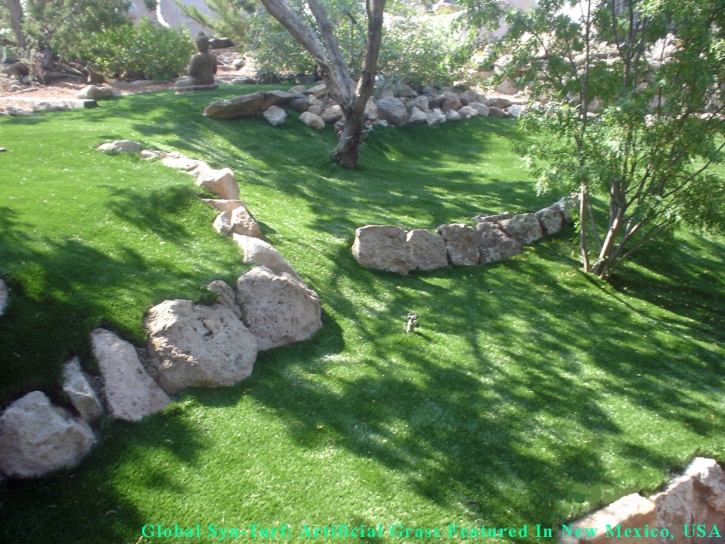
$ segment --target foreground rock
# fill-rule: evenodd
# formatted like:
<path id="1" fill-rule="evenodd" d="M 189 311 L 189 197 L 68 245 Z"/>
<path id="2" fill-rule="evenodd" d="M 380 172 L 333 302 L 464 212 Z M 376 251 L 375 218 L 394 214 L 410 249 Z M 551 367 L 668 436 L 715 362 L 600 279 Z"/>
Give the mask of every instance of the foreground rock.
<path id="1" fill-rule="evenodd" d="M 406 233 L 402 228 L 392 225 L 371 225 L 357 228 L 352 249 L 353 256 L 363 267 L 399 273 L 404 275 L 408 273 L 409 268 L 408 255 L 408 248 L 406 244 Z"/>
<path id="2" fill-rule="evenodd" d="M 112 142 L 106 143 L 99 146 L 98 149 L 104 151 L 112 151 L 121 152 L 136 153 L 140 153 L 141 149 L 140 144 L 134 141 L 130 140 L 118 140 Z"/>
<path id="3" fill-rule="evenodd" d="M 539 222 L 533 213 L 527 214 L 518 214 L 509 219 L 504 219 L 500 221 L 500 226 L 503 231 L 522 245 L 527 245 L 534 241 L 541 239 L 543 235 Z"/>
<path id="4" fill-rule="evenodd" d="M 287 117 L 285 110 L 278 106 L 274 105 L 264 110 L 263 115 L 266 120 L 273 126 L 278 126 L 284 123 Z"/>
<path id="5" fill-rule="evenodd" d="M 243 262 L 264 266 L 268 268 L 277 275 L 281 275 L 287 273 L 300 282 L 304 283 L 302 279 L 281 254 L 268 243 L 258 238 L 242 235 L 234 234 L 231 236 L 244 252 Z"/>
<path id="6" fill-rule="evenodd" d="M 313 113 L 309 111 L 306 111 L 300 115 L 299 120 L 308 126 L 316 129 L 317 130 L 322 130 L 325 126 L 325 122 L 320 116 Z"/>
<path id="7" fill-rule="evenodd" d="M 262 238 L 261 230 L 258 224 L 252 217 L 244 206 L 240 206 L 228 211 L 223 211 L 218 215 L 213 224 L 214 229 L 221 234 L 226 236 L 234 234 L 248 236 L 256 238 Z"/>
<path id="8" fill-rule="evenodd" d="M 512 257 L 522 252 L 522 248 L 521 244 L 496 227 L 494 223 L 485 221 L 480 221 L 476 228 L 480 238 L 480 264 L 492 263 Z"/>
<path id="9" fill-rule="evenodd" d="M 109 87 L 99 87 L 95 85 L 89 85 L 81 89 L 77 94 L 77 98 L 82 99 L 100 99 L 113 97 L 114 95 L 113 89 Z"/>
<path id="10" fill-rule="evenodd" d="M 217 300 L 214 306 L 215 308 L 220 307 L 226 308 L 232 311 L 237 318 L 241 320 L 242 316 L 241 311 L 236 301 L 236 294 L 232 288 L 225 282 L 221 280 L 213 280 L 206 288 L 210 291 L 216 293 L 218 296 Z"/>
<path id="11" fill-rule="evenodd" d="M 81 370 L 80 363 L 77 357 L 64 364 L 63 369 L 63 390 L 74 407 L 78 412 L 83 420 L 88 422 L 92 422 L 102 417 L 104 413 L 103 408 L 97 396 L 95 391 Z"/>
<path id="12" fill-rule="evenodd" d="M 259 351 L 264 350 L 304 340 L 308 338 L 322 326 L 320 301 L 317 293 L 306 287 L 304 283 L 285 273 L 278 275 L 266 267 L 260 266 L 241 276 L 237 283 L 237 302 L 241 309 L 244 323 L 257 340 Z"/>
<path id="13" fill-rule="evenodd" d="M 407 123 L 409 117 L 407 108 L 400 99 L 393 97 L 386 97 L 380 99 L 377 103 L 378 117 L 380 120 L 384 120 L 394 126 L 401 126 Z"/>
<path id="14" fill-rule="evenodd" d="M 535 214 L 536 219 L 538 220 L 544 235 L 552 235 L 560 231 L 564 223 L 563 215 L 559 207 L 553 205 L 538 211 Z"/>
<path id="15" fill-rule="evenodd" d="M 206 107 L 203 111 L 203 115 L 209 117 L 219 119 L 232 119 L 245 116 L 249 116 L 258 114 L 265 100 L 265 94 L 262 90 L 254 93 L 232 99 L 228 99 L 215 102 Z"/>
<path id="16" fill-rule="evenodd" d="M 43 392 L 35 391 L 12 403 L 0 417 L 0 470 L 7 475 L 27 478 L 32 477 L 39 477 L 59 469 L 73 467 L 89 452 L 95 440 L 92 430 L 84 421 L 72 417 L 64 410 L 53 406 Z"/>
<path id="17" fill-rule="evenodd" d="M 436 234 L 424 229 L 413 229 L 407 233 L 406 242 L 408 250 L 408 258 L 410 270 L 431 270 L 447 266 L 448 262 L 447 253 L 444 239 L 440 234 Z"/>
<path id="18" fill-rule="evenodd" d="M 159 387 L 141 365 L 135 347 L 110 331 L 98 328 L 92 332 L 91 337 L 94 355 L 98 361 L 99 367 L 104 380 L 106 403 L 111 417 L 126 420 L 137 421 L 166 407 L 171 400 Z"/>
<path id="19" fill-rule="evenodd" d="M 186 387 L 222 387 L 231 386 L 251 375 L 258 348 L 256 339 L 229 308 L 195 305 L 189 300 L 168 300 L 150 309 L 145 317 L 144 324 L 149 335 L 148 344 L 150 359 L 149 364 L 161 387 L 169 394 L 174 394 Z"/>
<path id="20" fill-rule="evenodd" d="M 9 291 L 7 286 L 4 281 L 0 278 L 0 316 L 3 315 L 8 303 L 9 297 Z"/>
<path id="21" fill-rule="evenodd" d="M 475 265 L 479 263 L 480 256 L 479 251 L 480 238 L 478 233 L 473 227 L 463 224 L 440 225 L 437 230 L 442 236 L 445 242 L 449 263 L 455 265 Z"/>
<path id="22" fill-rule="evenodd" d="M 239 188 L 234 174 L 232 170 L 228 168 L 218 169 L 213 169 L 205 163 L 202 163 L 189 172 L 197 178 L 195 182 L 197 186 L 203 186 L 213 193 L 217 195 L 222 199 L 231 200 L 239 199 Z"/>

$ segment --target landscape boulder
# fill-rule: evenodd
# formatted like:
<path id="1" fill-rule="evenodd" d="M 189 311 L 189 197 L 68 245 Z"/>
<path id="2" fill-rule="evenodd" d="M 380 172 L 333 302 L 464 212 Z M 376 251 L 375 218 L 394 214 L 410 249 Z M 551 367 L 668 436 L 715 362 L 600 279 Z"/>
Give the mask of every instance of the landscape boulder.
<path id="1" fill-rule="evenodd" d="M 564 219 L 561 211 L 557 206 L 554 205 L 540 210 L 535 213 L 536 220 L 538 220 L 544 235 L 552 235 L 560 231 L 564 223 Z"/>
<path id="2" fill-rule="evenodd" d="M 408 250 L 408 261 L 410 270 L 431 270 L 443 267 L 448 266 L 448 261 L 446 247 L 443 237 L 439 234 L 431 232 L 425 229 L 413 229 L 407 233 L 406 242 Z"/>
<path id="3" fill-rule="evenodd" d="M 214 307 L 222 307 L 231 310 L 238 319 L 241 319 L 241 311 L 236 301 L 236 294 L 232 288 L 225 282 L 221 280 L 213 280 L 206 288 L 210 291 L 216 293 L 218 297 Z"/>
<path id="4" fill-rule="evenodd" d="M 480 116 L 484 116 L 485 117 L 489 116 L 489 109 L 486 105 L 476 101 L 474 101 L 470 103 L 466 106 L 472 108 L 476 110 Z"/>
<path id="5" fill-rule="evenodd" d="M 260 351 L 304 340 L 308 338 L 322 326 L 320 301 L 316 292 L 308 288 L 305 284 L 286 273 L 279 275 L 264 266 L 259 266 L 239 277 L 237 284 L 237 302 L 241 309 L 243 322 L 256 339 Z"/>
<path id="6" fill-rule="evenodd" d="M 89 85 L 77 92 L 77 98 L 82 99 L 99 99 L 113 97 L 114 95 L 113 89 L 109 87 L 99 87 L 95 85 Z"/>
<path id="7" fill-rule="evenodd" d="M 189 172 L 197 178 L 195 184 L 206 188 L 213 193 L 217 195 L 222 199 L 233 200 L 239 199 L 239 188 L 234 173 L 230 168 L 214 169 L 209 166 L 205 163 L 202 163 Z"/>
<path id="8" fill-rule="evenodd" d="M 95 441 L 95 436 L 86 422 L 70 416 L 65 410 L 53 406 L 43 392 L 34 391 L 10 404 L 0 417 L 0 471 L 9 476 L 26 478 L 39 477 L 59 469 L 73 467 L 89 452 Z"/>
<path id="9" fill-rule="evenodd" d="M 325 108 L 322 112 L 320 116 L 323 121 L 330 124 L 335 124 L 343 118 L 343 113 L 341 108 L 338 104 L 334 104 Z"/>
<path id="10" fill-rule="evenodd" d="M 189 172 L 203 165 L 204 167 L 208 168 L 208 165 L 202 161 L 189 158 L 178 152 L 171 152 L 162 157 L 162 164 L 168 167 L 175 168 Z"/>
<path id="11" fill-rule="evenodd" d="M 206 107 L 203 111 L 203 115 L 211 118 L 222 119 L 232 119 L 245 116 L 251 116 L 259 113 L 265 100 L 265 92 L 261 91 L 230 99 L 221 100 L 213 103 Z"/>
<path id="12" fill-rule="evenodd" d="M 449 110 L 445 112 L 446 119 L 449 121 L 460 120 L 461 116 L 457 111 L 453 110 Z"/>
<path id="13" fill-rule="evenodd" d="M 410 116 L 408 120 L 408 124 L 420 124 L 427 123 L 428 119 L 427 115 L 417 107 L 413 107 Z"/>
<path id="14" fill-rule="evenodd" d="M 469 119 L 476 116 L 479 116 L 480 114 L 478 110 L 470 106 L 462 106 L 458 111 L 458 115 L 463 119 Z"/>
<path id="15" fill-rule="evenodd" d="M 473 227 L 463 224 L 448 224 L 439 226 L 437 231 L 443 237 L 448 255 L 448 263 L 455 265 L 475 265 L 479 263 L 480 257 L 480 252 L 479 248 L 480 240 L 478 232 Z"/>
<path id="16" fill-rule="evenodd" d="M 490 98 L 488 102 L 489 107 L 493 106 L 501 110 L 503 110 L 511 106 L 512 102 L 508 98 L 498 97 Z"/>
<path id="17" fill-rule="evenodd" d="M 246 207 L 245 203 L 241 200 L 237 199 L 201 199 L 206 203 L 218 211 L 222 212 L 226 211 L 230 212 L 237 208 L 242 207 Z"/>
<path id="18" fill-rule="evenodd" d="M 83 420 L 88 422 L 92 422 L 102 417 L 104 411 L 102 406 L 95 391 L 82 371 L 80 365 L 79 358 L 75 357 L 63 365 L 63 390 L 73 406 L 78 412 Z"/>
<path id="19" fill-rule="evenodd" d="M 223 235 L 227 236 L 235 234 L 248 236 L 256 238 L 261 238 L 262 234 L 258 223 L 252 217 L 244 206 L 241 206 L 229 211 L 220 212 L 213 224 L 214 229 Z"/>
<path id="20" fill-rule="evenodd" d="M 580 200 L 580 195 L 576 192 L 561 198 L 553 206 L 558 208 L 562 214 L 564 222 L 568 224 L 573 224 L 573 220 L 570 214 L 574 211 L 578 211 Z"/>
<path id="21" fill-rule="evenodd" d="M 93 352 L 98 362 L 100 371 L 103 376 L 107 410 L 112 418 L 137 421 L 166 407 L 171 400 L 149 375 L 141 364 L 135 347 L 110 331 L 98 328 L 91 333 Z"/>
<path id="22" fill-rule="evenodd" d="M 231 386 L 251 375 L 257 352 L 257 340 L 229 308 L 195 305 L 189 300 L 167 300 L 149 310 L 143 322 L 148 335 L 149 364 L 161 387 L 169 394 L 174 394 L 186 387 L 220 387 Z"/>
<path id="23" fill-rule="evenodd" d="M 526 114 L 527 110 L 525 106 L 517 105 L 513 105 L 508 108 L 507 112 L 510 116 L 519 119 Z"/>
<path id="24" fill-rule="evenodd" d="M 440 104 L 440 108 L 444 113 L 450 110 L 454 110 L 458 111 L 462 106 L 458 94 L 450 90 L 442 91 L 440 98 L 436 101 Z"/>
<path id="25" fill-rule="evenodd" d="M 264 111 L 273 106 L 282 106 L 288 104 L 291 100 L 295 98 L 295 95 L 289 92 L 278 90 L 272 90 L 264 92 L 264 99 L 260 107 L 260 111 Z"/>
<path id="26" fill-rule="evenodd" d="M 244 235 L 234 234 L 231 236 L 244 252 L 243 261 L 245 263 L 255 264 L 267 267 L 276 274 L 280 275 L 285 273 L 289 274 L 299 281 L 304 283 L 302 279 L 280 253 L 269 244 L 261 239 Z"/>
<path id="27" fill-rule="evenodd" d="M 403 102 L 399 98 L 391 97 L 380 98 L 377 103 L 378 119 L 387 121 L 389 123 L 394 126 L 403 126 L 407 121 L 409 116 L 408 111 Z"/>
<path id="28" fill-rule="evenodd" d="M 406 232 L 400 227 L 393 225 L 368 225 L 357 229 L 352 250 L 353 255 L 360 265 L 369 268 L 399 273 L 406 275 L 409 269 L 408 250 L 406 243 Z"/>
<path id="29" fill-rule="evenodd" d="M 325 123 L 321 117 L 309 111 L 309 110 L 301 114 L 299 118 L 301 122 L 315 129 L 319 130 L 324 129 Z"/>
<path id="30" fill-rule="evenodd" d="M 284 123 L 287 117 L 285 110 L 279 106 L 273 105 L 264 110 L 263 115 L 266 120 L 273 126 L 278 126 Z"/>
<path id="31" fill-rule="evenodd" d="M 480 264 L 492 263 L 512 257 L 522 252 L 522 248 L 521 244 L 496 227 L 494 222 L 481 221 L 477 225 L 476 229 L 480 238 Z"/>
<path id="32" fill-rule="evenodd" d="M 494 106 L 489 106 L 489 117 L 505 118 L 509 116 L 506 112 L 499 108 Z"/>
<path id="33" fill-rule="evenodd" d="M 138 153 L 141 151 L 141 147 L 139 143 L 131 140 L 119 140 L 107 143 L 106 143 L 99 146 L 98 149 L 104 151 L 114 151 L 119 152 Z"/>
<path id="34" fill-rule="evenodd" d="M 321 98 L 328 94 L 328 87 L 323 83 L 321 83 L 307 90 L 306 94 L 314 96 L 316 98 Z"/>
<path id="35" fill-rule="evenodd" d="M 438 108 L 434 108 L 434 109 L 426 113 L 428 126 L 435 126 L 446 122 L 447 120 L 446 115 Z"/>
<path id="36" fill-rule="evenodd" d="M 9 297 L 9 290 L 5 282 L 0 278 L 0 316 L 3 315 L 8 303 Z"/>
<path id="37" fill-rule="evenodd" d="M 518 214 L 509 219 L 504 219 L 500 221 L 500 227 L 503 231 L 522 245 L 526 245 L 543 237 L 543 234 L 539 222 L 532 212 L 527 214 Z"/>

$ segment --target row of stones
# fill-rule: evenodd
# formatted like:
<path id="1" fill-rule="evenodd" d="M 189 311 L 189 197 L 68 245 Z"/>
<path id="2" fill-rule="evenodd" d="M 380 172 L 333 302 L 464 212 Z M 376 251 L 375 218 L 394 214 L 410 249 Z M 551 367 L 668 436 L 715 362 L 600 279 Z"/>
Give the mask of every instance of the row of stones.
<path id="1" fill-rule="evenodd" d="M 525 108 L 513 104 L 506 98 L 489 98 L 470 89 L 460 94 L 448 89 L 437 91 L 430 89 L 430 94 L 418 94 L 411 90 L 412 96 L 394 96 L 391 91 L 378 100 L 371 98 L 366 105 L 366 119 L 370 124 L 400 126 L 407 124 L 422 124 L 437 125 L 451 120 L 466 119 L 477 116 L 518 117 L 524 114 Z M 205 108 L 203 114 L 208 117 L 222 119 L 232 119 L 247 116 L 263 115 L 272 125 L 278 126 L 286 120 L 287 114 L 282 106 L 301 112 L 299 120 L 314 128 L 321 129 L 326 123 L 335 124 L 344 122 L 342 108 L 330 97 L 326 86 L 321 84 L 309 89 L 301 85 L 286 91 L 259 91 L 246 95 L 214 102 Z"/>
<path id="2" fill-rule="evenodd" d="M 259 265 L 238 278 L 236 290 L 218 279 L 206 287 L 219 295 L 214 307 L 195 305 L 189 300 L 167 300 L 151 308 L 143 320 L 149 338 L 145 350 L 140 351 L 110 331 L 97 329 L 90 335 L 94 355 L 99 364 L 100 376 L 96 381 L 82 373 L 78 359 L 65 363 L 63 390 L 78 416 L 52 403 L 43 392 L 35 391 L 10 404 L 0 417 L 0 472 L 12 477 L 36 477 L 77 464 L 91 450 L 96 438 L 90 425 L 106 412 L 113 418 L 137 421 L 164 408 L 170 401 L 170 397 L 186 387 L 229 387 L 251 375 L 258 352 L 306 339 L 322 326 L 320 301 L 317 293 L 309 288 L 278 251 L 263 240 L 258 226 L 239 199 L 239 188 L 230 169 L 215 170 L 200 161 L 193 161 L 179 154 L 167 154 L 152 150 L 141 151 L 137 142 L 120 141 L 102 145 L 100 149 L 139 152 L 146 158 L 160 158 L 168 166 L 185 169 L 197 177 L 197 181 L 223 198 L 206 201 L 221 210 L 213 225 L 220 233 L 232 236 L 244 252 L 243 262 Z M 0 310 L 4 309 L 6 290 L 0 289 Z M 106 408 L 92 385 L 98 382 Z"/>
<path id="3" fill-rule="evenodd" d="M 449 224 L 438 226 L 436 234 L 424 229 L 414 229 L 408 232 L 395 225 L 370 225 L 357 228 L 352 252 L 358 263 L 365 267 L 399 273 L 404 275 L 413 270 L 431 270 L 451 265 L 473 265 L 497 262 L 521 253 L 523 246 L 559 231 L 565 223 L 572 223 L 569 211 L 577 203 L 577 194 L 563 198 L 551 206 L 533 213 L 513 215 L 509 213 L 487 216 L 475 216 L 476 227 L 464 224 Z"/>

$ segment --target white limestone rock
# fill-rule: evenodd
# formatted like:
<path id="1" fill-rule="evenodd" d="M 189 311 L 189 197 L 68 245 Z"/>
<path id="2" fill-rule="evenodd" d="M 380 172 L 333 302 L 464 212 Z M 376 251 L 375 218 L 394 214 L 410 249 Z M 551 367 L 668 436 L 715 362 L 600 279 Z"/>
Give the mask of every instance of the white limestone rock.
<path id="1" fill-rule="evenodd" d="M 202 161 L 189 158 L 178 152 L 173 152 L 165 155 L 162 159 L 162 164 L 168 167 L 175 168 L 186 171 L 191 171 L 203 165 L 208 168 L 208 165 Z"/>
<path id="2" fill-rule="evenodd" d="M 273 105 L 264 110 L 263 115 L 266 120 L 273 126 L 278 126 L 284 123 L 287 117 L 287 115 L 284 109 L 276 105 Z"/>
<path id="3" fill-rule="evenodd" d="M 98 328 L 91 335 L 94 356 L 98 359 L 99 368 L 104 380 L 106 403 L 109 413 L 112 418 L 136 421 L 163 409 L 169 404 L 170 400 L 149 375 L 141 364 L 134 346 L 120 338 L 110 331 Z"/>
<path id="4" fill-rule="evenodd" d="M 213 193 L 217 195 L 222 199 L 233 200 L 239 199 L 239 188 L 234 173 L 230 168 L 214 169 L 203 163 L 189 172 L 197 178 L 195 184 L 206 188 Z"/>
<path id="5" fill-rule="evenodd" d="M 139 143 L 131 140 L 119 140 L 107 143 L 106 143 L 99 146 L 98 149 L 104 151 L 112 151 L 121 152 L 136 153 L 140 153 L 141 147 Z"/>
<path id="6" fill-rule="evenodd" d="M 230 309 L 238 319 L 242 319 L 241 311 L 236 301 L 236 294 L 232 288 L 222 280 L 213 280 L 206 288 L 210 291 L 216 293 L 218 297 L 214 307 L 222 307 Z"/>
<path id="7" fill-rule="evenodd" d="M 369 268 L 399 273 L 406 275 L 409 269 L 408 250 L 406 243 L 406 232 L 400 227 L 393 225 L 369 225 L 356 229 L 355 239 L 352 250 L 353 255 L 360 265 Z"/>
<path id="8" fill-rule="evenodd" d="M 261 239 L 244 235 L 232 234 L 232 238 L 240 247 L 244 251 L 243 262 L 264 266 L 268 268 L 278 275 L 286 273 L 290 275 L 300 282 L 304 283 L 302 279 L 280 253 L 269 244 Z"/>
<path id="9" fill-rule="evenodd" d="M 447 120 L 446 116 L 439 108 L 435 108 L 426 114 L 427 120 L 428 125 L 435 126 L 446 122 Z"/>
<path id="10" fill-rule="evenodd" d="M 237 208 L 242 207 L 246 209 L 246 205 L 242 200 L 236 199 L 228 200 L 230 199 L 201 199 L 206 203 L 217 210 L 221 212 L 230 212 Z"/>
<path id="11" fill-rule="evenodd" d="M 8 476 L 26 478 L 39 477 L 59 469 L 72 467 L 78 464 L 91 449 L 95 441 L 95 436 L 86 422 L 70 416 L 65 410 L 52 406 L 45 394 L 35 390 L 9 405 L 0 417 L 0 470 Z"/>
<path id="12" fill-rule="evenodd" d="M 240 206 L 229 211 L 220 212 L 213 224 L 214 229 L 221 234 L 226 236 L 235 234 L 248 236 L 261 239 L 262 235 L 261 230 L 258 224 L 244 207 Z"/>
<path id="13" fill-rule="evenodd" d="M 443 267 L 448 266 L 448 261 L 446 248 L 444 239 L 440 234 L 432 233 L 425 229 L 413 229 L 407 233 L 406 242 L 408 250 L 409 270 L 431 270 Z"/>
<path id="14" fill-rule="evenodd" d="M 507 112 L 508 112 L 509 116 L 519 119 L 524 116 L 527 112 L 527 107 L 520 105 L 513 105 L 508 108 Z"/>
<path id="15" fill-rule="evenodd" d="M 71 403 L 78 412 L 83 420 L 87 422 L 92 422 L 103 416 L 104 411 L 102 406 L 95 391 L 82 371 L 80 365 L 79 358 L 75 357 L 63 365 L 63 389 Z"/>
<path id="16" fill-rule="evenodd" d="M 96 99 L 109 98 L 114 96 L 113 88 L 107 87 L 99 87 L 95 85 L 89 85 L 77 92 L 77 98 L 82 99 Z"/>
<path id="17" fill-rule="evenodd" d="M 479 263 L 480 255 L 479 244 L 480 246 L 480 240 L 478 232 L 473 227 L 463 224 L 448 224 L 439 226 L 437 230 L 442 236 L 445 242 L 449 263 L 455 265 L 475 265 Z"/>
<path id="18" fill-rule="evenodd" d="M 167 300 L 149 310 L 144 320 L 144 324 L 149 336 L 148 347 L 150 358 L 149 364 L 161 387 L 169 394 L 174 394 L 186 387 L 229 387 L 251 375 L 258 348 L 257 340 L 229 308 L 195 305 L 189 300 Z"/>
<path id="19" fill-rule="evenodd" d="M 317 293 L 287 273 L 279 275 L 266 267 L 260 266 L 240 276 L 237 282 L 237 301 L 241 309 L 244 323 L 257 340 L 260 351 L 304 340 L 308 338 L 322 326 L 320 301 Z"/>
<path id="20" fill-rule="evenodd" d="M 515 215 L 510 219 L 505 219 L 500 222 L 500 227 L 503 231 L 522 245 L 527 245 L 534 241 L 541 239 L 543 235 L 539 222 L 532 212 L 527 214 L 519 214 Z"/>
<path id="21" fill-rule="evenodd" d="M 317 129 L 315 130 L 320 130 L 324 128 L 325 124 L 324 120 L 318 115 L 312 112 L 308 108 L 308 110 L 300 115 L 299 120 L 308 126 Z"/>
<path id="22" fill-rule="evenodd" d="M 560 231 L 563 225 L 564 221 L 563 215 L 559 207 L 554 205 L 535 212 L 536 219 L 538 220 L 544 235 L 552 235 Z"/>

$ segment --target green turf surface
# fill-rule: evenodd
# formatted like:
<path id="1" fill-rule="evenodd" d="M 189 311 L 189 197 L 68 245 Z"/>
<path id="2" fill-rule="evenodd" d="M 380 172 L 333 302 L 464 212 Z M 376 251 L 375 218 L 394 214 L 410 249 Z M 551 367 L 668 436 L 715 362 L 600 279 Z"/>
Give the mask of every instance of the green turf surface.
<path id="1" fill-rule="evenodd" d="M 35 481 L 0 483 L 0 542 L 141 542 L 144 524 L 201 526 L 201 540 L 207 541 L 209 523 L 248 531 L 238 542 L 251 539 L 251 523 L 268 528 L 290 523 L 295 541 L 303 529 L 344 523 L 384 528 L 383 542 L 427 541 L 390 535 L 391 525 L 437 529 L 446 540 L 449 523 L 465 527 L 529 527 L 527 541 L 535 541 L 536 524 L 553 528 L 596 505 L 579 502 L 570 490 L 591 486 L 653 491 L 696 453 L 725 460 L 724 352 L 725 240 L 680 232 L 620 271 L 611 286 L 580 273 L 573 230 L 526 248 L 523 254 L 494 266 L 453 267 L 406 277 L 359 268 L 350 251 L 356 227 L 389 222 L 410 229 L 469 220 L 474 214 L 535 211 L 562 195 L 537 196 L 511 145 L 519 136 L 512 121 L 479 118 L 435 127 L 421 126 L 375 130 L 366 140 L 359 171 L 347 171 L 330 164 L 336 137 L 330 128 L 317 133 L 292 118 L 276 129 L 261 119 L 220 121 L 203 118 L 199 111 L 212 100 L 258 89 L 225 87 L 217 93 L 176 97 L 168 91 L 105 102 L 96 110 L 0 120 L 0 167 L 0 273 L 12 287 L 10 307 L 0 321 L 0 396 L 4 403 L 38 387 L 62 402 L 57 385 L 63 359 L 77 353 L 92 371 L 88 332 L 104 325 L 139 345 L 143 342 L 142 315 L 148 307 L 169 297 L 209 301 L 203 285 L 219 277 L 232 283 L 244 270 L 236 246 L 210 229 L 214 213 L 199 201 L 190 176 L 131 156 L 96 151 L 93 147 L 109 139 L 136 139 L 148 147 L 178 152 L 235 170 L 242 196 L 268 239 L 322 298 L 324 327 L 309 341 L 259 354 L 252 377 L 230 389 L 184 391 L 168 409 L 137 424 L 105 421 L 100 430 L 101 442 L 78 468 Z M 402 335 L 407 311 L 420 314 L 418 333 Z"/>

